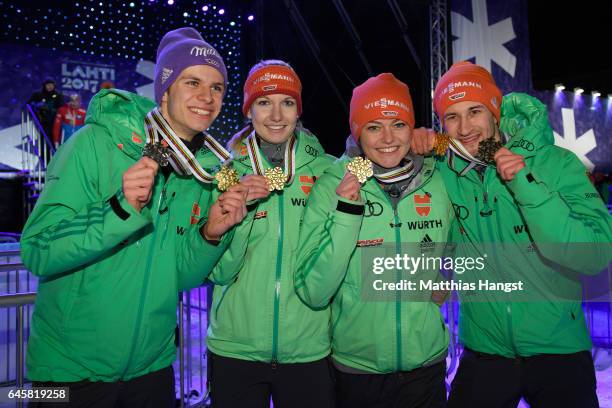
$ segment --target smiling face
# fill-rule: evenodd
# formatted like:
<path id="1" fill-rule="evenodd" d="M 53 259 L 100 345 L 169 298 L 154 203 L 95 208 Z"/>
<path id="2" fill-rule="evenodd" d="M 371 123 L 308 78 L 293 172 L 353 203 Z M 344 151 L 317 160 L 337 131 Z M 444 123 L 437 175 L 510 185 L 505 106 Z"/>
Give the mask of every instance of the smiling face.
<path id="1" fill-rule="evenodd" d="M 280 94 L 272 94 L 259 97 L 252 103 L 247 116 L 251 120 L 256 133 L 264 140 L 269 143 L 278 144 L 287 141 L 294 131 L 298 120 L 297 105 L 296 99 L 288 95 Z"/>
<path id="2" fill-rule="evenodd" d="M 402 120 L 398 119 L 379 119 L 368 122 L 362 129 L 359 140 L 362 148 L 367 158 L 378 165 L 385 168 L 392 168 L 398 166 L 401 161 L 406 155 L 410 148 L 410 142 L 412 130 L 408 124 Z"/>
<path id="3" fill-rule="evenodd" d="M 207 129 L 219 114 L 221 107 L 224 91 L 224 84 L 223 77 L 219 71 L 207 65 L 197 65 L 186 68 L 164 94 L 161 101 L 161 111 L 163 116 L 179 137 L 189 141 L 197 134 Z"/>
<path id="4" fill-rule="evenodd" d="M 470 154 L 474 156 L 478 153 L 478 146 L 481 141 L 493 136 L 496 140 L 500 140 L 496 117 L 480 102 L 464 101 L 451 105 L 445 112 L 443 117 L 444 127 L 446 131 L 450 136 L 459 140 Z"/>

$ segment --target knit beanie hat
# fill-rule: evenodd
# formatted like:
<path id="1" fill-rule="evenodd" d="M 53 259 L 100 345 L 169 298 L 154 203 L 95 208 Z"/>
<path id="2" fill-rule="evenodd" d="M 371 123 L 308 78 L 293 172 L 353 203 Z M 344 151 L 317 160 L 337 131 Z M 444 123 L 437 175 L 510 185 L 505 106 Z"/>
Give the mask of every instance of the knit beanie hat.
<path id="1" fill-rule="evenodd" d="M 474 101 L 479 102 L 489 109 L 496 118 L 499 124 L 500 118 L 500 108 L 502 100 L 502 94 L 490 72 L 484 68 L 467 61 L 462 61 L 452 65 L 450 69 L 441 77 L 436 86 L 434 94 L 434 108 L 441 121 L 443 121 L 444 114 L 449 107 L 456 103 L 464 101 Z"/>
<path id="2" fill-rule="evenodd" d="M 411 128 L 414 128 L 415 122 L 413 106 L 408 86 L 404 83 L 400 81 L 391 73 L 382 73 L 375 77 L 370 78 L 353 90 L 350 106 L 350 116 L 349 120 L 351 132 L 356 141 L 359 139 L 363 126 L 369 122 L 378 119 L 400 119 L 408 123 Z"/>
<path id="3" fill-rule="evenodd" d="M 276 94 L 283 94 L 288 95 L 296 99 L 298 116 L 302 114 L 302 106 L 301 93 L 302 87 L 300 79 L 292 68 L 280 65 L 267 65 L 251 73 L 246 80 L 244 86 L 244 92 L 243 113 L 246 118 L 252 103 L 258 98 L 265 95 Z"/>
<path id="4" fill-rule="evenodd" d="M 154 85 L 155 99 L 159 105 L 165 92 L 179 76 L 183 70 L 191 66 L 200 65 L 208 65 L 218 70 L 223 77 L 224 83 L 227 84 L 227 71 L 224 63 L 221 57 L 213 47 L 203 40 L 200 34 L 194 29 L 190 27 L 184 27 L 166 33 L 160 42 L 157 52 L 157 59 L 155 69 Z"/>

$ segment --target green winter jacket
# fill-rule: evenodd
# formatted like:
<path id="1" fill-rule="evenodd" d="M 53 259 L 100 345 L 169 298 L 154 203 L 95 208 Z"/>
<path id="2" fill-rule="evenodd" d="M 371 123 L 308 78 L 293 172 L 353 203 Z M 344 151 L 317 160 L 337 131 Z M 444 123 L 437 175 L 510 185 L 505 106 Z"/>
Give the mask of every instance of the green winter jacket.
<path id="1" fill-rule="evenodd" d="M 459 340 L 467 347 L 483 353 L 514 357 L 546 353 L 561 354 L 589 350 L 592 346 L 581 307 L 579 274 L 596 274 L 606 267 L 612 256 L 610 249 L 612 234 L 611 218 L 585 173 L 585 168 L 572 152 L 553 145 L 553 135 L 548 121 L 546 106 L 536 99 L 524 94 L 513 93 L 504 97 L 501 112 L 501 130 L 510 138 L 505 146 L 513 152 L 524 156 L 526 165 L 508 184 L 502 181 L 493 165 L 486 168 L 482 179 L 474 168 L 462 176 L 458 175 L 469 163 L 452 153 L 441 165 L 440 169 L 457 215 L 458 228 L 454 236 L 462 250 L 472 256 L 487 254 L 489 268 L 480 275 L 463 274 L 455 277 L 465 281 L 494 278 L 513 282 L 524 281 L 523 290 L 513 293 L 480 291 L 476 300 L 460 296 Z"/>
<path id="2" fill-rule="evenodd" d="M 298 248 L 298 234 L 305 206 L 314 183 L 327 167 L 333 162 L 334 158 L 326 154 L 315 136 L 301 129 L 298 133 L 298 142 L 296 152 L 296 172 L 293 182 L 281 192 L 275 191 L 260 202 L 235 233 L 235 240 L 243 239 L 246 233 L 248 243 L 242 256 L 227 250 L 209 278 L 215 283 L 207 341 L 207 346 L 213 353 L 227 357 L 253 361 L 287 363 L 313 362 L 330 354 L 329 341 L 329 310 L 312 310 L 299 299 L 294 290 L 293 280 Z M 240 176 L 253 173 L 244 140 L 234 154 L 233 166 Z M 271 167 L 262 154 L 265 169 Z M 250 231 L 244 226 L 248 222 L 252 223 Z"/>
<path id="3" fill-rule="evenodd" d="M 181 177 L 172 173 L 166 181 L 160 170 L 156 178 L 150 203 L 138 214 L 122 195 L 122 174 L 141 157 L 145 139 L 143 118 L 155 105 L 148 99 L 124 91 L 106 90 L 97 94 L 90 103 L 85 127 L 61 147 L 48 168 L 45 187 L 24 229 L 21 241 L 21 255 L 26 266 L 40 278 L 27 354 L 28 379 L 39 381 L 105 381 L 128 380 L 168 366 L 175 360 L 176 350 L 174 340 L 178 292 L 202 284 L 231 238 L 231 233 L 217 246 L 209 244 L 199 236 L 198 228 L 204 221 L 210 198 L 210 188 L 189 177 Z M 206 169 L 219 163 L 212 153 L 202 149 L 196 155 Z"/>
<path id="4" fill-rule="evenodd" d="M 441 361 L 446 357 L 449 335 L 438 307 L 431 299 L 431 289 L 419 300 L 414 300 L 409 292 L 391 291 L 378 292 L 374 290 L 374 281 L 380 277 L 387 282 L 416 281 L 435 281 L 439 271 L 423 272 L 419 275 L 413 276 L 400 269 L 391 269 L 378 276 L 373 273 L 372 257 L 391 257 L 407 255 L 417 257 L 423 254 L 432 257 L 440 256 L 454 217 L 452 208 L 440 175 L 436 172 L 434 160 L 430 158 L 425 159 L 422 169 L 394 209 L 387 195 L 372 177 L 361 188 L 361 202 L 352 202 L 339 197 L 335 191 L 344 175 L 348 159 L 346 155 L 337 162 L 317 181 L 308 203 L 301 232 L 298 265 L 295 281 L 296 291 L 303 300 L 314 308 L 324 308 L 331 302 L 332 316 L 332 357 L 340 364 L 362 371 L 373 373 L 386 373 L 411 370 Z"/>

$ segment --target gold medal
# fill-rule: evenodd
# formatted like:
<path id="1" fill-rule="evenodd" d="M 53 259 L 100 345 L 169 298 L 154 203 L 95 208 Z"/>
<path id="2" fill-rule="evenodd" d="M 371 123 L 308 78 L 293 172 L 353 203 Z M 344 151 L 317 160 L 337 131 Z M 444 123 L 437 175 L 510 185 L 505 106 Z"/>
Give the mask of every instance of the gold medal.
<path id="1" fill-rule="evenodd" d="M 364 183 L 369 177 L 373 176 L 373 164 L 369 159 L 365 159 L 361 157 L 355 157 L 347 166 L 347 170 L 354 175 L 355 175 L 360 183 Z"/>
<path id="2" fill-rule="evenodd" d="M 269 190 L 270 191 L 278 190 L 281 191 L 283 190 L 288 177 L 287 176 L 280 167 L 276 167 L 273 169 L 265 169 L 265 176 L 268 182 Z"/>
<path id="3" fill-rule="evenodd" d="M 236 170 L 228 166 L 222 166 L 219 172 L 215 173 L 215 178 L 218 182 L 218 187 L 220 191 L 226 191 L 233 186 L 239 183 L 239 178 L 238 178 Z"/>
<path id="4" fill-rule="evenodd" d="M 450 140 L 450 138 L 448 135 L 441 133 L 436 133 L 435 135 L 435 139 L 433 151 L 436 156 L 444 156 L 445 153 L 448 148 Z"/>

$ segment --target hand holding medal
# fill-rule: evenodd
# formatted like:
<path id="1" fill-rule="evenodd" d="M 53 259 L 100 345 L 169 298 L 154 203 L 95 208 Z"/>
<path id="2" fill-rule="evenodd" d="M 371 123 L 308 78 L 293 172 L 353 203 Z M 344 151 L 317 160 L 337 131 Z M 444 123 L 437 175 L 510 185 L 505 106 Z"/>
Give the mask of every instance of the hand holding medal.
<path id="1" fill-rule="evenodd" d="M 358 156 L 351 160 L 347 165 L 346 170 L 347 170 L 343 178 L 336 189 L 336 194 L 341 197 L 353 201 L 360 201 L 360 191 L 362 184 L 366 182 L 369 177 L 373 176 L 373 164 L 369 159 Z"/>
<path id="2" fill-rule="evenodd" d="M 347 171 L 336 189 L 336 194 L 341 197 L 348 200 L 353 201 L 360 201 L 360 190 L 362 185 L 357 178 L 353 173 Z"/>
<path id="3" fill-rule="evenodd" d="M 515 154 L 503 146 L 494 153 L 494 161 L 498 172 L 501 178 L 505 181 L 511 181 L 515 177 L 517 173 L 525 167 L 524 157 L 519 154 Z"/>
<path id="4" fill-rule="evenodd" d="M 122 180 L 122 192 L 126 200 L 136 211 L 140 212 L 142 208 L 146 206 L 150 200 L 159 166 L 156 161 L 148 157 L 143 156 L 140 160 L 131 166 L 123 173 Z"/>

